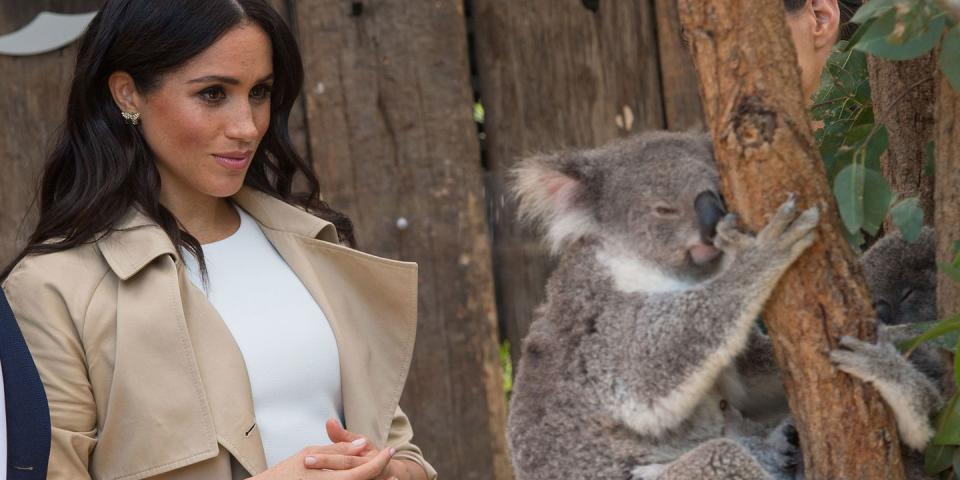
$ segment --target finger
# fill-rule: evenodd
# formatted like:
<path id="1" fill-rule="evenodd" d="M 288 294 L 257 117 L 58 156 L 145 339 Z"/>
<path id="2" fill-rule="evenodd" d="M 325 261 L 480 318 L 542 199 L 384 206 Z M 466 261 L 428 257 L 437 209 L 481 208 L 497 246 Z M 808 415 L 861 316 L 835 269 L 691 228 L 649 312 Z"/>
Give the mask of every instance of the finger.
<path id="1" fill-rule="evenodd" d="M 360 466 L 370 461 L 370 459 L 363 457 L 347 455 L 331 454 L 318 454 L 305 457 L 304 462 L 305 467 L 309 469 L 346 470 L 352 469 Z"/>
<path id="2" fill-rule="evenodd" d="M 365 442 L 365 438 L 362 436 L 349 431 L 343 428 L 337 420 L 332 418 L 327 420 L 326 425 L 328 436 L 333 442 L 358 442 L 357 445 L 362 444 L 361 439 Z"/>
<path id="3" fill-rule="evenodd" d="M 348 442 L 339 442 L 333 444 L 321 446 L 309 446 L 303 449 L 303 453 L 306 455 L 319 455 L 328 454 L 351 455 L 356 456 L 361 455 L 366 446 L 365 443 L 358 445 Z"/>
<path id="4" fill-rule="evenodd" d="M 337 472 L 334 478 L 338 480 L 367 480 L 375 478 L 383 472 L 392 457 L 395 453 L 395 449 L 388 448 L 380 451 L 376 456 L 370 458 L 368 462 L 364 464 L 349 470 Z"/>

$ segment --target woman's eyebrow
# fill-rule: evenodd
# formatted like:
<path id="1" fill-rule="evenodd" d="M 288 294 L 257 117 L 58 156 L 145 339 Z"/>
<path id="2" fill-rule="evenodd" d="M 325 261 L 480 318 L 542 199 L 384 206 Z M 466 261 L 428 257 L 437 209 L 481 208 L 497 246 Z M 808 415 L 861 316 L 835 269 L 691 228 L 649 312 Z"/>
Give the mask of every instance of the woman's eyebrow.
<path id="1" fill-rule="evenodd" d="M 216 75 L 208 75 L 187 81 L 186 83 L 199 83 L 218 82 L 233 85 L 238 85 L 241 83 L 239 79 L 231 77 Z M 255 83 L 262 83 L 273 79 L 273 75 L 272 73 L 256 81 Z"/>

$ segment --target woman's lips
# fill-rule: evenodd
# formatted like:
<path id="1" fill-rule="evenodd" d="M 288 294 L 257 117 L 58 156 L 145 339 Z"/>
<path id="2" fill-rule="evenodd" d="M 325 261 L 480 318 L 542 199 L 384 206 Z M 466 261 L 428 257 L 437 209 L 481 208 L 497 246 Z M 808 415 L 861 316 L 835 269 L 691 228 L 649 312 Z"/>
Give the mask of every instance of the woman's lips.
<path id="1" fill-rule="evenodd" d="M 212 155 L 220 165 L 233 170 L 240 170 L 245 169 L 251 156 L 249 153 L 232 153 L 212 154 Z"/>

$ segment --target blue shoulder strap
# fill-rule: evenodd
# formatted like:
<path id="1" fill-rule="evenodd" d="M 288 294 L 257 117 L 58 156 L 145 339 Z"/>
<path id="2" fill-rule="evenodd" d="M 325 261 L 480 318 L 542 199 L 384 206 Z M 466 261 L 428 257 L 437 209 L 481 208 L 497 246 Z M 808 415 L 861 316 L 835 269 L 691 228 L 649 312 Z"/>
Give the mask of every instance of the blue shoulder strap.
<path id="1" fill-rule="evenodd" d="M 45 479 L 51 443 L 51 427 L 47 399 L 38 372 L 6 298 L 0 289 L 0 365 L 3 375 L 7 431 L 7 462 L 6 471 L 8 480 L 24 480 Z"/>

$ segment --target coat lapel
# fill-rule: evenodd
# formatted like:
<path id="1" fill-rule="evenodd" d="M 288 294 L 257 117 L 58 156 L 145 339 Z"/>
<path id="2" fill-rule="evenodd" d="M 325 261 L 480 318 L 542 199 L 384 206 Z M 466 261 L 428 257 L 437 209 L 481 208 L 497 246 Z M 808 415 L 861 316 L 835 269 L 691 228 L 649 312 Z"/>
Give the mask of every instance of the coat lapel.
<path id="1" fill-rule="evenodd" d="M 383 446 L 409 370 L 416 333 L 417 301 L 417 266 L 413 263 L 394 261 L 372 256 L 336 244 L 336 233 L 330 224 L 310 214 L 260 192 L 244 189 L 232 198 L 259 222 L 266 236 L 319 304 L 327 317 L 337 339 L 341 369 L 341 382 L 346 428 L 370 438 L 378 445 Z"/>

